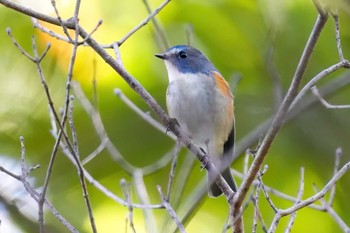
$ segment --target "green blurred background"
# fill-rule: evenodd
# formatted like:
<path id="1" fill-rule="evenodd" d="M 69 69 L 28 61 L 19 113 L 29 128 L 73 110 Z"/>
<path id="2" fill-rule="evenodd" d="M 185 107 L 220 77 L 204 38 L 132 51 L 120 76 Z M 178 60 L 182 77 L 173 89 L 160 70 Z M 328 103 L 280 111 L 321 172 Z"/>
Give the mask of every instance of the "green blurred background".
<path id="1" fill-rule="evenodd" d="M 261 0 L 257 1 L 203 0 L 179 0 L 170 2 L 156 17 L 164 31 L 170 45 L 188 43 L 186 29 L 192 28 L 191 43 L 206 54 L 231 84 L 235 97 L 237 137 L 238 141 L 271 116 L 277 108 L 273 82 L 267 68 L 268 61 L 274 64 L 280 76 L 282 92 L 286 92 L 305 44 L 317 17 L 317 12 L 312 1 Z M 41 52 L 49 41 L 52 46 L 42 65 L 56 108 L 63 107 L 67 72 L 72 46 L 34 30 L 30 18 L 0 6 L 0 67 L 2 71 L 0 78 L 0 165 L 12 171 L 20 173 L 20 135 L 25 138 L 27 164 L 31 165 L 40 164 L 41 168 L 31 173 L 31 183 L 40 190 L 44 180 L 46 169 L 55 140 L 51 137 L 47 100 L 34 64 L 24 57 L 15 47 L 6 33 L 6 28 L 10 27 L 14 36 L 23 47 L 32 54 L 31 36 L 35 35 Z M 300 175 L 300 167 L 305 167 L 305 198 L 313 194 L 312 183 L 321 189 L 332 176 L 335 150 L 340 146 L 343 150 L 342 165 L 350 159 L 350 109 L 340 110 L 329 110 L 316 103 L 284 126 L 273 145 L 265 162 L 270 167 L 264 178 L 265 184 L 296 197 Z M 90 101 L 94 99 L 93 77 L 96 73 L 98 108 L 108 135 L 127 161 L 136 166 L 145 166 L 159 159 L 173 147 L 174 142 L 144 121 L 126 106 L 112 91 L 118 87 L 138 106 L 146 112 L 150 110 L 137 94 L 88 47 L 80 47 L 74 72 L 74 79 L 79 81 Z M 154 27 L 150 22 L 121 46 L 122 59 L 126 68 L 154 97 L 164 108 L 167 79 L 164 64 L 153 55 L 164 50 L 158 41 Z M 93 36 L 102 44 L 111 43 L 121 38 L 149 14 L 142 0 L 116 1 L 90 1 L 82 1 L 80 24 L 89 31 L 102 19 L 104 23 Z M 76 170 L 60 150 L 54 167 L 48 197 L 60 213 L 81 232 L 91 232 Z M 0 172 L 0 219 L 2 232 L 37 232 L 37 208 L 17 181 Z M 93 208 L 99 232 L 124 232 L 128 212 L 126 207 L 112 201 L 91 185 L 88 185 Z M 205 197 L 195 213 L 185 226 L 188 232 L 221 232 L 228 211 L 225 198 L 211 199 Z M 321 35 L 305 75 L 304 84 L 317 73 L 338 61 L 335 39 L 333 18 L 330 18 Z M 94 178 L 121 197 L 122 193 L 119 183 L 121 177 L 132 183 L 132 178 L 104 151 L 85 167 Z M 298 212 L 293 232 L 343 232 L 328 214 L 307 208 Z M 76 99 L 74 117 L 77 130 L 81 157 L 87 157 L 100 143 L 89 117 Z M 350 205 L 348 201 L 350 176 L 346 175 L 338 182 L 334 208 L 346 223 L 350 223 Z M 152 204 L 161 202 L 155 186 L 159 184 L 165 191 L 170 165 L 160 171 L 144 178 Z M 341 4 L 340 26 L 344 55 L 346 59 L 350 52 L 350 27 L 349 6 Z M 187 202 L 192 188 L 206 174 L 200 171 L 199 163 L 195 162 L 192 172 L 178 206 Z M 331 103 L 350 104 L 350 87 L 345 87 L 335 93 L 328 99 Z M 46 222 L 51 232 L 64 232 L 68 231 L 48 212 Z M 265 223 L 269 226 L 274 215 L 272 209 L 262 199 L 261 208 Z M 73 5 L 65 1 L 57 1 L 63 18 L 72 17 Z M 46 13 L 53 14 L 49 2 L 37 0 L 30 7 Z M 137 232 L 145 232 L 142 210 L 136 209 L 134 222 Z M 168 216 L 165 210 L 154 210 L 158 228 L 162 230 Z M 246 232 L 251 232 L 253 209 L 250 204 L 245 215 Z M 272 195 L 272 199 L 279 208 L 285 208 L 293 204 Z M 341 76 L 345 71 L 341 70 L 322 81 L 323 86 Z M 232 166 L 242 172 L 243 155 Z M 288 221 L 285 217 L 281 222 L 277 232 L 282 232 Z M 152 10 L 160 4 L 161 0 L 150 0 Z M 187 162 L 185 153 L 181 153 L 179 166 Z M 274 48 L 273 56 L 267 57 L 267 50 Z M 61 33 L 60 28 L 47 26 L 51 29 Z"/>

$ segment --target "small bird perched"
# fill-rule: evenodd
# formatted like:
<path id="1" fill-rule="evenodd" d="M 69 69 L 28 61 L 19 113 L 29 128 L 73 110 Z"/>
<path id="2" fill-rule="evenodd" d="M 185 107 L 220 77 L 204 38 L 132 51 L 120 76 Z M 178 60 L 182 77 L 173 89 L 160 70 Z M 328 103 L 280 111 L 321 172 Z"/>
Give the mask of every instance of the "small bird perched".
<path id="1" fill-rule="evenodd" d="M 233 97 L 228 84 L 222 76 L 206 56 L 196 49 L 192 47 L 184 45 L 178 45 L 168 49 L 164 54 L 156 54 L 156 57 L 163 59 L 167 69 L 169 81 L 166 97 L 167 108 L 169 116 L 177 120 L 182 130 L 184 130 L 193 141 L 196 146 L 198 146 L 209 155 L 211 160 L 233 191 L 237 191 L 236 185 L 230 171 L 230 165 L 232 162 L 235 136 L 234 117 Z M 215 178 L 208 174 L 208 192 L 209 196 L 214 197 L 220 196 L 222 192 L 215 182 Z"/>

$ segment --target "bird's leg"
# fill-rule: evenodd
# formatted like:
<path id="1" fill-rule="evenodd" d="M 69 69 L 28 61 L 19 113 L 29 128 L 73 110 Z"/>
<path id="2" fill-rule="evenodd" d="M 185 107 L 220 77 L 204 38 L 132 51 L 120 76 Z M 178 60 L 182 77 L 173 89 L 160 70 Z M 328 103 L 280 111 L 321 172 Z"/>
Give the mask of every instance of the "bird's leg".
<path id="1" fill-rule="evenodd" d="M 202 152 L 207 155 L 208 155 L 209 148 L 208 143 L 209 145 L 209 139 L 205 141 L 206 148 L 207 150 L 206 151 L 201 147 L 199 147 Z M 205 169 L 207 165 L 208 164 L 203 164 L 205 165 L 201 165 L 201 171 Z M 209 158 L 210 160 L 210 156 L 208 156 Z"/>
<path id="2" fill-rule="evenodd" d="M 170 131 L 170 129 L 176 125 L 180 126 L 176 118 L 170 118 L 170 119 L 167 124 L 166 130 L 165 134 L 166 133 L 169 131 Z"/>

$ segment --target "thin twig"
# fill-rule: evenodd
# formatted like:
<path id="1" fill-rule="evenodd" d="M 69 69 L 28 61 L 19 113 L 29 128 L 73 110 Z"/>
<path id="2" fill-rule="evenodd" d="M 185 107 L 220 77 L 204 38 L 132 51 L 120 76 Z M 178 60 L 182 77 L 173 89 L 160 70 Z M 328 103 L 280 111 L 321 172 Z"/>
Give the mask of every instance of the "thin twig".
<path id="1" fill-rule="evenodd" d="M 100 139 L 102 143 L 103 143 L 113 159 L 129 174 L 132 174 L 134 170 L 138 169 L 137 168 L 133 166 L 133 165 L 126 161 L 114 145 L 109 138 L 103 124 L 99 111 L 97 111 L 89 101 L 85 95 L 80 85 L 76 82 L 72 82 L 72 87 L 76 95 L 83 107 L 90 117 L 96 132 Z M 93 159 L 93 157 L 89 157 L 89 161 Z M 83 163 L 85 164 L 88 160 L 84 160 Z"/>
<path id="2" fill-rule="evenodd" d="M 116 42 L 112 44 L 113 46 L 113 48 L 115 56 L 116 61 L 118 62 L 120 66 L 124 67 L 121 56 L 120 49 L 120 48 L 117 42 Z"/>
<path id="3" fill-rule="evenodd" d="M 75 21 L 75 33 L 73 47 L 69 63 L 67 79 L 66 83 L 65 104 L 62 120 L 66 121 L 70 104 L 70 100 L 71 85 L 73 76 L 73 72 L 75 64 L 79 42 L 79 27 L 78 20 L 79 22 L 78 16 L 80 5 L 80 0 L 77 0 L 75 7 L 73 20 Z M 75 165 L 76 165 L 83 194 L 88 213 L 90 223 L 91 227 L 93 233 L 97 233 L 97 230 L 93 213 L 91 203 L 89 196 L 84 173 L 84 170 L 80 162 L 79 155 L 75 153 L 74 149 L 69 141 L 68 137 L 64 136 L 64 137 L 69 149 L 71 152 L 75 161 Z"/>
<path id="4" fill-rule="evenodd" d="M 106 147 L 106 141 L 104 141 L 106 140 L 102 141 L 98 147 L 91 153 L 85 158 L 81 161 L 82 166 L 83 165 L 86 165 L 88 163 L 94 158 L 102 152 Z"/>
<path id="5" fill-rule="evenodd" d="M 97 60 L 95 55 L 94 53 L 93 60 L 93 64 L 92 81 L 93 93 L 92 104 L 95 109 L 98 109 L 98 100 L 97 83 Z"/>
<path id="6" fill-rule="evenodd" d="M 259 195 L 260 185 L 259 183 L 256 187 L 256 189 L 255 193 L 256 193 L 255 197 L 256 198 L 252 197 L 252 201 L 254 205 L 254 214 L 253 225 L 252 232 L 256 232 L 257 224 L 256 220 L 259 220 L 262 226 L 262 231 L 266 233 L 268 229 L 267 228 L 263 218 L 261 214 L 261 212 L 259 206 Z"/>
<path id="7" fill-rule="evenodd" d="M 190 154 L 191 153 L 186 153 L 184 156 L 185 158 L 183 162 L 182 162 L 178 171 L 182 171 L 177 173 L 177 178 L 174 185 L 173 190 L 177 190 L 174 193 L 173 191 L 171 201 L 172 199 L 172 206 L 175 208 L 179 207 L 180 204 L 183 204 L 184 190 L 185 192 L 186 185 L 184 185 L 184 180 L 188 180 L 194 168 L 194 165 L 196 161 L 195 157 Z M 207 195 L 207 190 L 205 187 L 205 195 Z M 198 195 L 203 192 L 197 192 L 199 194 Z"/>
<path id="8" fill-rule="evenodd" d="M 155 29 L 157 33 L 156 35 L 158 36 L 159 40 L 162 44 L 162 50 L 165 50 L 169 48 L 169 46 L 165 33 L 161 28 L 156 18 L 154 16 L 152 19 L 152 24 L 153 24 Z M 143 0 L 144 3 L 146 7 L 148 13 L 151 14 L 152 12 L 151 8 L 149 4 L 148 0 Z"/>
<path id="9" fill-rule="evenodd" d="M 47 28 L 40 24 L 36 18 L 32 17 L 31 18 L 34 28 L 36 28 L 42 32 L 47 34 L 53 38 L 55 38 L 62 41 L 69 43 L 71 43 L 71 42 L 68 38 L 53 31 Z"/>
<path id="10" fill-rule="evenodd" d="M 265 185 L 264 184 L 262 180 L 262 175 L 267 171 L 268 167 L 266 164 L 264 167 L 264 170 L 262 172 L 258 173 L 257 178 L 260 183 L 260 187 L 261 186 L 265 197 L 270 206 L 274 211 L 276 214 L 278 211 L 278 209 L 277 208 L 272 201 L 269 195 Z"/>
<path id="11" fill-rule="evenodd" d="M 295 98 L 290 106 L 290 109 L 293 109 L 295 106 L 302 98 L 312 87 L 316 85 L 317 82 L 326 77 L 331 73 L 332 73 L 342 68 L 350 68 L 350 64 L 349 61 L 345 60 L 343 60 L 323 70 L 308 82 L 302 89 Z"/>
<path id="12" fill-rule="evenodd" d="M 114 91 L 115 95 L 121 99 L 128 107 L 136 113 L 144 120 L 152 126 L 162 132 L 166 132 L 167 130 L 164 126 L 157 121 L 148 113 L 143 112 L 143 111 L 132 102 L 121 90 L 116 88 Z M 165 134 L 171 138 L 171 139 L 176 140 L 176 138 L 172 132 L 167 132 L 167 134 Z"/>
<path id="13" fill-rule="evenodd" d="M 83 41 L 76 43 L 79 45 L 86 45 L 86 40 L 88 40 L 93 34 L 94 33 L 95 33 L 102 24 L 103 21 L 101 20 L 99 20 L 96 25 L 87 36 L 83 38 Z"/>
<path id="14" fill-rule="evenodd" d="M 194 35 L 193 29 L 193 25 L 191 24 L 187 24 L 186 27 L 185 32 L 186 30 L 186 37 L 187 45 L 190 45 L 190 47 L 193 43 L 193 33 Z"/>
<path id="15" fill-rule="evenodd" d="M 297 199 L 295 204 L 297 204 L 301 201 L 304 191 L 304 169 L 303 166 L 300 170 L 300 181 L 299 190 L 297 195 Z M 291 214 L 290 221 L 289 219 L 288 225 L 285 230 L 284 232 L 286 233 L 290 233 L 294 224 L 297 212 L 296 210 L 295 212 Z"/>
<path id="16" fill-rule="evenodd" d="M 34 58 L 21 47 L 13 36 L 12 33 L 11 28 L 7 28 L 6 31 L 8 35 L 9 36 L 13 43 L 17 48 L 20 52 L 33 62 L 36 62 Z"/>
<path id="17" fill-rule="evenodd" d="M 71 43 L 73 43 L 73 40 L 68 31 L 67 28 L 66 24 L 64 23 L 60 15 L 56 5 L 56 1 L 55 0 L 51 0 L 51 4 L 53 8 L 56 15 L 56 19 L 58 20 L 59 24 L 59 26 L 61 26 L 65 34 Z M 71 20 L 71 23 L 72 21 L 74 25 L 75 24 L 75 20 Z"/>
<path id="18" fill-rule="evenodd" d="M 335 160 L 333 172 L 333 177 L 338 172 L 340 163 L 340 160 L 342 156 L 342 148 L 337 148 L 335 152 Z M 328 203 L 331 207 L 333 204 L 336 192 L 336 186 L 333 186 L 330 192 Z"/>
<path id="19" fill-rule="evenodd" d="M 78 141 L 76 129 L 73 118 L 73 114 L 74 104 L 73 105 L 74 96 L 72 95 L 70 96 L 69 109 L 68 116 L 70 128 L 72 133 L 73 143 L 73 147 L 76 154 L 78 158 L 80 158 L 78 145 Z"/>
<path id="20" fill-rule="evenodd" d="M 19 181 L 22 183 L 27 193 L 38 203 L 40 198 L 41 194 L 36 191 L 28 182 L 26 179 L 27 179 L 30 171 L 38 167 L 39 166 L 36 166 L 32 168 L 28 168 L 25 162 L 25 154 L 26 154 L 24 142 L 24 139 L 21 135 L 20 139 L 21 145 L 21 167 L 22 173 L 21 175 L 17 175 L 0 166 L 0 171 L 5 173 L 6 174 Z M 47 199 L 44 200 L 45 204 L 45 205 L 48 209 L 70 232 L 76 233 L 79 231 L 73 227 L 54 207 Z M 40 222 L 39 225 L 41 225 Z"/>
<path id="21" fill-rule="evenodd" d="M 274 62 L 275 48 L 276 34 L 277 33 L 272 31 L 272 29 L 271 28 L 269 35 L 269 43 L 265 56 L 265 64 L 267 71 L 268 72 L 272 82 L 273 87 L 274 102 L 275 110 L 277 110 L 282 101 L 283 96 L 283 92 L 280 75 Z"/>
<path id="22" fill-rule="evenodd" d="M 121 179 L 120 184 L 122 188 L 125 198 L 125 200 L 127 204 L 129 215 L 128 214 L 129 225 L 133 233 L 136 233 L 135 226 L 134 228 L 133 215 L 133 210 L 131 196 L 130 186 L 126 181 L 125 179 Z"/>
<path id="23" fill-rule="evenodd" d="M 29 175 L 27 167 L 25 163 L 25 157 L 26 151 L 25 153 L 24 137 L 22 136 L 20 137 L 21 149 L 21 165 L 22 175 L 22 179 L 25 180 L 28 176 Z"/>
<path id="24" fill-rule="evenodd" d="M 340 34 L 339 25 L 339 18 L 337 13 L 333 14 L 332 15 L 334 20 L 335 26 L 335 31 L 337 47 L 338 52 L 340 61 L 344 60 L 344 58 L 342 50 Z"/>
<path id="25" fill-rule="evenodd" d="M 148 22 L 154 18 L 154 16 L 158 14 L 171 0 L 166 0 L 146 18 L 138 25 L 130 31 L 121 39 L 117 42 L 118 44 L 118 46 L 120 46 L 130 37 L 141 28 L 147 24 Z"/>
<path id="26" fill-rule="evenodd" d="M 325 212 L 327 212 L 336 222 L 343 231 L 345 233 L 350 233 L 350 229 L 349 227 L 344 221 L 335 211 L 332 206 L 328 203 L 327 202 L 323 196 L 320 200 L 320 201 L 322 204 Z M 316 185 L 314 184 L 313 183 L 313 187 L 316 192 L 320 192 L 319 191 Z"/>
<path id="27" fill-rule="evenodd" d="M 289 208 L 288 209 L 280 210 L 278 212 L 275 216 L 273 221 L 269 230 L 269 232 L 274 232 L 280 219 L 285 216 L 289 215 L 300 209 L 305 207 L 319 200 L 325 196 L 326 194 L 336 183 L 338 181 L 350 170 L 350 162 L 348 162 L 338 171 L 336 175 L 332 177 L 330 181 L 323 187 L 323 189 L 314 195 L 310 197 L 305 200 L 301 201 L 297 204 L 296 204 Z"/>
<path id="28" fill-rule="evenodd" d="M 105 196 L 110 198 L 117 203 L 118 203 L 125 206 L 128 204 L 124 200 L 116 195 L 92 177 L 92 176 L 86 169 L 82 168 L 84 170 L 85 178 L 88 182 L 102 192 Z M 160 204 L 152 204 L 146 205 L 134 203 L 132 205 L 133 208 L 148 209 L 160 209 L 164 207 Z M 76 161 L 70 150 L 67 146 L 67 145 L 61 142 L 60 145 L 63 152 L 74 165 Z"/>
<path id="29" fill-rule="evenodd" d="M 140 168 L 140 169 L 144 175 L 148 175 L 158 171 L 170 164 L 172 159 L 174 156 L 174 155 L 178 149 L 177 146 L 177 144 L 175 144 L 175 145 L 171 150 L 166 153 L 156 161 L 153 163 L 144 167 Z M 179 191 L 177 188 L 177 192 Z"/>
<path id="30" fill-rule="evenodd" d="M 249 150 L 248 148 L 245 152 L 245 155 L 243 165 L 243 174 L 247 174 L 249 167 L 249 159 L 251 156 L 250 148 Z"/>
<path id="31" fill-rule="evenodd" d="M 350 105 L 334 105 L 327 102 L 320 94 L 316 86 L 313 86 L 311 89 L 312 93 L 315 95 L 322 105 L 328 109 L 349 109 L 350 107 Z"/>
<path id="32" fill-rule="evenodd" d="M 177 150 L 175 152 L 171 166 L 171 169 L 169 175 L 167 190 L 166 196 L 165 198 L 167 202 L 170 202 L 170 196 L 173 182 L 174 176 L 175 178 L 175 173 L 178 157 L 179 153 L 181 149 L 181 143 L 178 141 L 177 140 L 176 146 Z"/>
<path id="33" fill-rule="evenodd" d="M 135 185 L 134 185 L 136 193 L 142 205 L 149 205 L 150 201 L 149 202 L 149 197 L 143 178 L 143 174 L 141 169 L 134 171 L 133 178 Z M 153 210 L 151 209 L 142 208 L 142 211 L 144 216 L 144 220 L 146 228 L 146 232 L 147 232 L 157 233 L 158 231 L 158 227 L 157 229 L 155 217 L 153 213 Z"/>
<path id="34" fill-rule="evenodd" d="M 234 160 L 235 160 L 248 148 L 267 132 L 268 128 L 271 124 L 273 118 L 271 117 L 263 122 L 249 133 L 238 141 L 235 145 Z M 350 73 L 347 72 L 330 81 L 324 85 L 320 88 L 320 92 L 324 97 L 329 96 L 350 84 Z M 293 109 L 288 110 L 288 116 L 285 122 L 287 122 L 293 119 L 297 116 L 302 112 L 310 109 L 319 101 L 311 95 L 303 99 L 303 101 L 298 102 Z"/>
<path id="35" fill-rule="evenodd" d="M 261 185 L 262 184 L 256 186 L 255 194 L 255 197 L 253 197 L 252 201 L 254 205 L 254 215 L 253 220 L 252 233 L 256 233 L 257 225 L 258 216 L 259 210 L 258 211 L 259 201 L 259 197 L 260 195 L 259 194 Z"/>
<path id="36" fill-rule="evenodd" d="M 162 201 L 162 204 L 172 218 L 176 224 L 178 228 L 181 233 L 185 233 L 186 232 L 184 227 L 177 215 L 176 213 L 168 201 L 166 200 L 161 188 L 162 187 L 158 185 L 157 188 Z"/>
<path id="37" fill-rule="evenodd" d="M 264 187 L 269 194 L 271 195 L 271 194 L 275 196 L 291 202 L 294 203 L 296 202 L 296 198 L 287 194 L 270 187 L 264 184 Z M 243 179 L 245 175 L 233 169 L 231 169 L 232 172 L 234 176 Z M 324 209 L 320 206 L 315 204 L 312 204 L 307 207 L 309 207 L 316 210 L 321 211 Z M 256 187 L 261 184 L 259 180 L 254 180 L 253 185 L 255 187 Z"/>

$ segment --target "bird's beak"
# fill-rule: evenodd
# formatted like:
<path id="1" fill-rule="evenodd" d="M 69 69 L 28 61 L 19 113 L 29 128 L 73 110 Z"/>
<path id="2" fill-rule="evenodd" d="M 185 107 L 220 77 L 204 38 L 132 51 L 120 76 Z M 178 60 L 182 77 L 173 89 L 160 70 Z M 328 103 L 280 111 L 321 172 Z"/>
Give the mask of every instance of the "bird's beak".
<path id="1" fill-rule="evenodd" d="M 155 54 L 155 56 L 163 60 L 167 59 L 167 58 L 166 54 Z"/>

